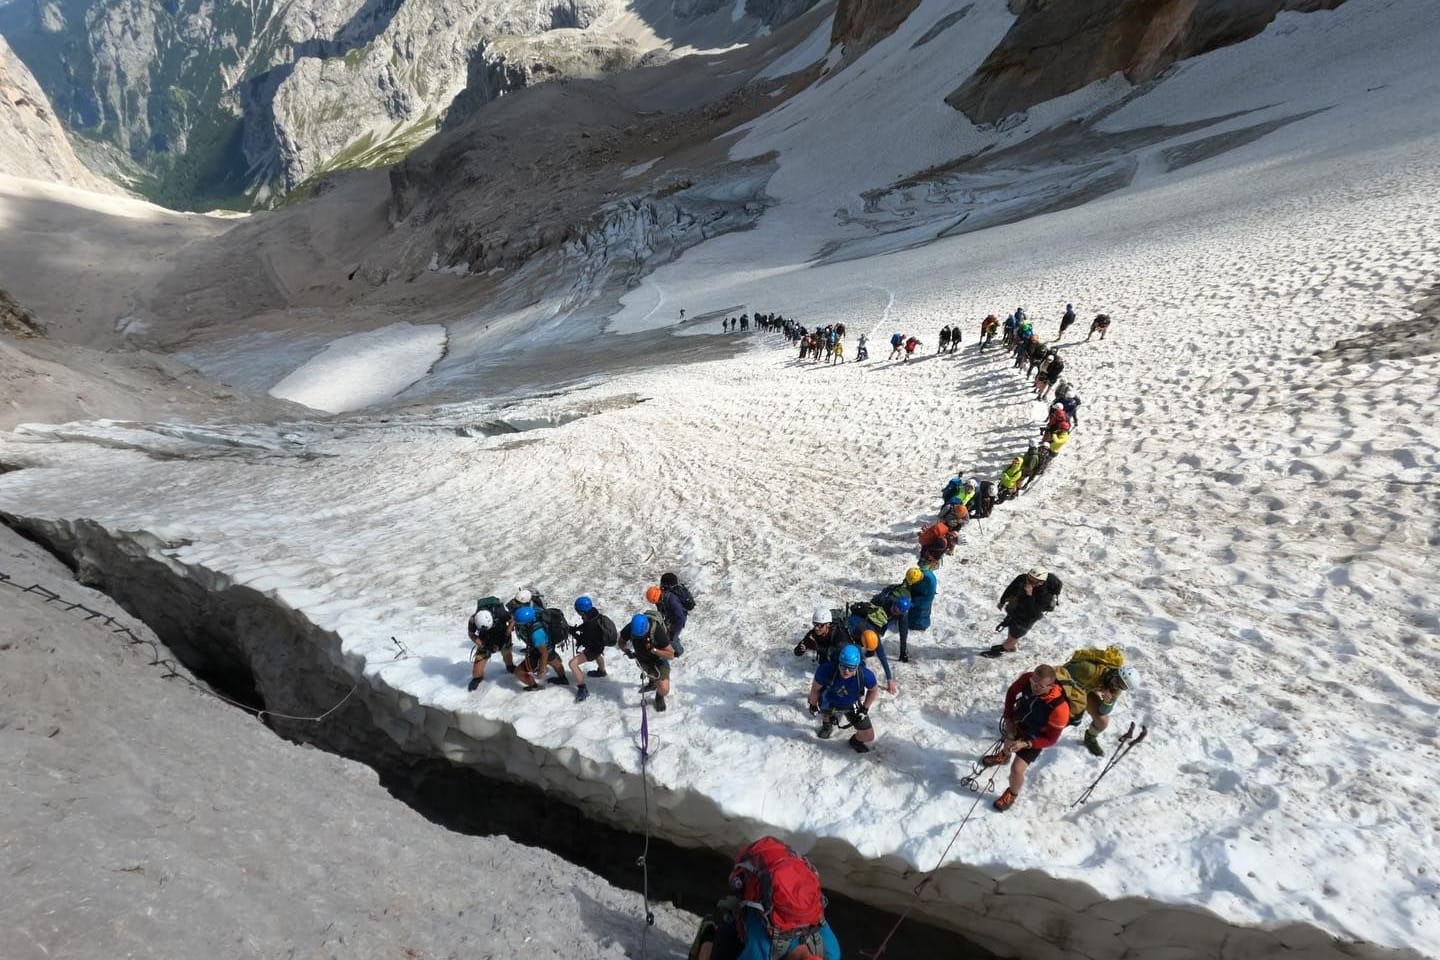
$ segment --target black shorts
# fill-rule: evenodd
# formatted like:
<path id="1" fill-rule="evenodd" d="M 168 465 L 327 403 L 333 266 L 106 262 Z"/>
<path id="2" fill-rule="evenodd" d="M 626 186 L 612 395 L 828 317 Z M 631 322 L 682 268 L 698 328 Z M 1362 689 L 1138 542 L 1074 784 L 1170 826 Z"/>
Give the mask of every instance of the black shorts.
<path id="1" fill-rule="evenodd" d="M 873 727 L 868 715 L 862 716 L 857 714 L 853 709 L 846 712 L 846 717 L 854 730 L 861 731 L 868 731 Z"/>
<path id="2" fill-rule="evenodd" d="M 553 661 L 558 662 L 560 658 L 556 655 L 549 645 L 539 650 L 532 648 L 526 653 L 525 662 L 528 669 L 532 672 L 543 670 L 546 665 Z"/>
<path id="3" fill-rule="evenodd" d="M 1033 764 L 1039 756 L 1041 752 L 1040 748 L 1027 747 L 1027 748 L 1015 751 L 1014 756 L 1024 760 L 1028 764 Z"/>
<path id="4" fill-rule="evenodd" d="M 1008 634 L 1018 639 L 1025 636 L 1034 624 L 1032 623 L 1017 623 L 1012 621 L 1007 623 Z"/>
<path id="5" fill-rule="evenodd" d="M 602 643 L 590 645 L 584 645 L 579 651 L 585 658 L 586 662 L 596 662 L 604 653 L 606 646 Z"/>

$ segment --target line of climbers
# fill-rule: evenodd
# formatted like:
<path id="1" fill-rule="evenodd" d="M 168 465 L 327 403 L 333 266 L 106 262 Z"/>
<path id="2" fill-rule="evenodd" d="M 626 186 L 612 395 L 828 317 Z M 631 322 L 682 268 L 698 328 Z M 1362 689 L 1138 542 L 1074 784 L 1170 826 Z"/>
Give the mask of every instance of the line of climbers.
<path id="1" fill-rule="evenodd" d="M 575 681 L 577 703 L 589 699 L 588 679 L 606 678 L 605 649 L 613 646 L 636 663 L 645 679 L 640 692 L 655 692 L 655 710 L 665 712 L 670 691 L 671 662 L 685 653 L 681 637 L 695 604 L 694 596 L 672 571 L 665 574 L 643 594 L 653 608 L 635 613 L 621 629 L 600 610 L 589 595 L 579 596 L 572 605 L 581 622 L 572 626 L 561 608 L 547 607 L 540 592 L 523 587 L 506 603 L 493 596 L 482 597 L 467 622 L 467 632 L 473 647 L 472 672 L 468 687 L 472 693 L 484 682 L 487 663 L 498 652 L 508 672 L 515 675 L 525 693 L 539 691 L 542 678 L 549 684 L 568 687 L 567 667 Z M 566 663 L 560 654 L 567 641 L 573 642 L 576 654 Z M 513 653 L 517 642 L 524 656 L 517 662 Z M 595 670 L 584 671 L 587 664 L 595 664 Z"/>

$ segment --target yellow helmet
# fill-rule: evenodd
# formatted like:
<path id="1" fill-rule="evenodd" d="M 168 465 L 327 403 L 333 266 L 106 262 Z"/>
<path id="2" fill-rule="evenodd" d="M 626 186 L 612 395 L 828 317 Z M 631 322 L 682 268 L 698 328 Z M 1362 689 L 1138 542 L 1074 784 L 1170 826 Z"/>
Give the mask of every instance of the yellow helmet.
<path id="1" fill-rule="evenodd" d="M 921 581 L 924 577 L 922 571 L 916 567 L 912 567 L 905 573 L 904 581 L 907 586 L 912 586 Z"/>
<path id="2" fill-rule="evenodd" d="M 862 632 L 860 637 L 862 645 L 866 652 L 873 652 L 878 648 L 879 642 L 879 638 L 874 630 L 867 629 Z"/>

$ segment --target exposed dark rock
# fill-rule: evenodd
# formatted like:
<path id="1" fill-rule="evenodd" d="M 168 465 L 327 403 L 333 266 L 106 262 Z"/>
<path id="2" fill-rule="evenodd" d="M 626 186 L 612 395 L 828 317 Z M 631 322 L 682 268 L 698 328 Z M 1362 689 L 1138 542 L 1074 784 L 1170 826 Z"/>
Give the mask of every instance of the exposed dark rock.
<path id="1" fill-rule="evenodd" d="M 919 5 L 919 0 L 840 0 L 836 10 L 831 33 L 831 43 L 846 46 L 848 56 L 853 56 L 893 33 Z"/>
<path id="2" fill-rule="evenodd" d="M 44 336 L 43 326 L 26 310 L 15 301 L 5 289 L 0 289 L 0 333 L 7 334 L 23 338 L 31 338 Z"/>
<path id="3" fill-rule="evenodd" d="M 1146 82 L 1175 62 L 1258 35 L 1282 11 L 1310 12 L 1337 8 L 1345 0 L 1063 0 L 1019 0 L 1018 20 L 974 74 L 945 100 L 976 123 L 991 123 L 1120 71 L 1133 83 Z"/>

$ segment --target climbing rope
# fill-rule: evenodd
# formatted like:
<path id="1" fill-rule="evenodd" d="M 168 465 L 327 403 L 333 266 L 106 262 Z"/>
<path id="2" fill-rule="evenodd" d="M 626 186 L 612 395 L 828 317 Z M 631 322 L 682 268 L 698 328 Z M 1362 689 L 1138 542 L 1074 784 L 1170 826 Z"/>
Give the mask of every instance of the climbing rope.
<path id="1" fill-rule="evenodd" d="M 648 696 L 641 695 L 641 725 L 639 749 L 640 759 L 640 769 L 645 816 L 645 833 L 642 853 L 636 862 L 642 871 L 642 898 L 645 922 L 642 932 L 640 956 L 642 960 L 646 960 L 648 945 L 648 935 L 650 928 L 654 926 L 655 920 L 649 897 L 648 870 L 648 854 L 652 832 L 650 805 L 648 793 L 648 763 L 651 756 L 648 720 Z"/>
<path id="2" fill-rule="evenodd" d="M 0 585 L 40 597 L 46 604 L 57 604 L 66 612 L 79 614 L 87 621 L 99 620 L 101 625 L 110 627 L 112 633 L 124 636 L 131 646 L 145 645 L 151 648 L 151 660 L 149 665 L 162 667 L 166 670 L 161 679 L 180 679 L 195 689 L 227 704 L 252 714 L 258 718 L 268 717 L 298 722 L 321 722 L 343 706 L 359 687 L 361 682 L 357 680 L 348 692 L 334 705 L 318 716 L 308 717 L 290 715 L 253 707 L 228 697 L 195 680 L 181 671 L 181 667 L 173 659 L 161 655 L 159 645 L 153 640 L 138 635 L 126 625 L 117 622 L 113 616 L 80 603 L 67 600 L 60 595 L 39 584 L 22 586 L 9 575 L 0 570 Z"/>
<path id="3" fill-rule="evenodd" d="M 905 921 L 920 903 L 922 893 L 945 862 L 964 828 L 969 822 L 980 802 L 986 794 L 993 791 L 995 778 L 1002 767 L 994 766 L 986 783 L 981 785 L 976 782 L 973 786 L 965 781 L 961 782 L 977 794 L 974 801 L 955 831 L 936 864 L 913 889 L 913 900 L 897 919 L 881 943 L 872 951 L 860 951 L 863 955 L 873 960 L 879 960 L 885 953 L 889 943 Z"/>

